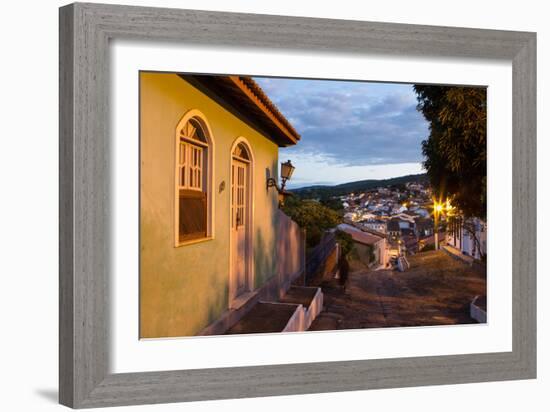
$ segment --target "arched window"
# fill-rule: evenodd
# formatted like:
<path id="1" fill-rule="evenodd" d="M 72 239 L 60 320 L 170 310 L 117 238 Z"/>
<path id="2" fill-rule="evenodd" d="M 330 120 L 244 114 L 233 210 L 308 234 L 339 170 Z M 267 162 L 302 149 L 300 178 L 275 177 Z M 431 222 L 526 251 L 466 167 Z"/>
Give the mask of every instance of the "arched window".
<path id="1" fill-rule="evenodd" d="M 210 144 L 211 140 L 205 123 L 198 117 L 191 117 L 177 128 L 177 145 L 176 180 L 177 184 L 176 215 L 176 241 L 177 245 L 193 240 L 209 237 L 209 202 L 209 189 L 211 185 L 209 179 L 211 175 L 209 158 L 211 149 Z"/>
<path id="2" fill-rule="evenodd" d="M 250 161 L 250 157 L 247 146 L 245 145 L 246 144 L 242 142 L 237 144 L 233 152 L 233 157 L 242 160 L 249 162 Z"/>

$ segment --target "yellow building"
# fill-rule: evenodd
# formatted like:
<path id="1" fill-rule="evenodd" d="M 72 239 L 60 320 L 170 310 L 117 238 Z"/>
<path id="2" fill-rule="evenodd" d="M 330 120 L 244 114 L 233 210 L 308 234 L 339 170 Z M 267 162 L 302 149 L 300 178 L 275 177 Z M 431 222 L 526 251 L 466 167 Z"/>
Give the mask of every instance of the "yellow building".
<path id="1" fill-rule="evenodd" d="M 167 337 L 225 333 L 262 300 L 279 301 L 304 268 L 303 234 L 296 224 L 278 210 L 278 191 L 267 186 L 268 179 L 278 177 L 278 147 L 297 144 L 298 134 L 256 83 L 250 77 L 232 76 L 211 76 L 142 72 L 140 76 L 140 338 Z"/>

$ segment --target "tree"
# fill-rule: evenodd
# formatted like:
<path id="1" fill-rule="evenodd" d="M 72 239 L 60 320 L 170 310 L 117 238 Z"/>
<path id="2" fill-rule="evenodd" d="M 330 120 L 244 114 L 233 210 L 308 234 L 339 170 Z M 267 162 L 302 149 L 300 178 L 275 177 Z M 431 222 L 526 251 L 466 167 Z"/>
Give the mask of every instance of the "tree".
<path id="1" fill-rule="evenodd" d="M 485 88 L 467 87 L 451 87 L 414 85 L 414 89 L 417 95 L 418 104 L 417 108 L 430 124 L 430 136 L 422 142 L 422 149 L 425 159 L 423 163 L 434 191 L 443 199 L 451 198 L 453 204 L 467 217 L 486 218 L 486 161 L 487 157 L 486 138 L 486 127 L 487 113 Z"/>
<path id="2" fill-rule="evenodd" d="M 329 229 L 333 228 L 342 222 L 342 217 L 335 211 L 322 205 L 318 202 L 309 200 L 301 200 L 295 196 L 287 198 L 282 208 L 283 212 L 293 219 L 299 226 L 306 229 L 306 242 L 308 247 L 314 247 L 319 243 L 325 231 Z"/>
<path id="3" fill-rule="evenodd" d="M 341 200 L 337 197 L 336 197 L 324 195 L 320 197 L 319 201 L 322 205 L 331 209 L 334 210 L 340 214 L 344 214 L 343 213 L 344 208 Z"/>
<path id="4" fill-rule="evenodd" d="M 353 250 L 354 246 L 354 242 L 352 236 L 346 232 L 337 229 L 336 234 L 336 239 L 338 242 L 340 246 L 341 250 L 341 255 L 346 256 Z"/>

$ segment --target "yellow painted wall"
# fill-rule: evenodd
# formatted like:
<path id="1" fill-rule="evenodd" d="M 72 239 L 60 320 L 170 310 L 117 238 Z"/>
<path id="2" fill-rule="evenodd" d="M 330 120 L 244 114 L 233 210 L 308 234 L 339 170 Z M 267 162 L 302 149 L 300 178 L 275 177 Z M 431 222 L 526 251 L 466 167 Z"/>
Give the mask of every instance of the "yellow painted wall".
<path id="1" fill-rule="evenodd" d="M 276 253 L 275 242 L 277 218 L 277 193 L 274 189 L 266 190 L 266 168 L 276 177 L 278 164 L 278 147 L 195 88 L 175 74 L 155 73 L 140 73 L 140 177 L 141 210 L 140 215 L 140 337 L 161 337 L 194 335 L 219 317 L 228 307 L 229 266 L 230 178 L 231 147 L 236 137 L 243 136 L 249 141 L 255 158 L 253 191 L 254 201 L 253 223 L 255 256 L 255 287 L 260 286 L 276 274 Z M 198 109 L 204 114 L 211 128 L 215 147 L 213 191 L 214 202 L 213 219 L 215 236 L 213 240 L 178 247 L 174 247 L 175 145 L 175 128 L 185 113 L 192 109 Z M 218 187 L 225 180 L 225 190 L 220 193 Z"/>

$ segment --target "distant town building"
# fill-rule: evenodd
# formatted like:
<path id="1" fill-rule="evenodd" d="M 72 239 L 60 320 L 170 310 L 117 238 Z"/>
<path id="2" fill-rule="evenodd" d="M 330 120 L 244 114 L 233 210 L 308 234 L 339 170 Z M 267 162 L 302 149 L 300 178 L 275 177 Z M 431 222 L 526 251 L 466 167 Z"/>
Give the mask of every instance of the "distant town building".
<path id="1" fill-rule="evenodd" d="M 448 246 L 453 248 L 460 253 L 471 257 L 475 259 L 481 259 L 487 252 L 487 223 L 478 218 L 473 218 L 465 219 L 458 216 L 448 220 L 447 228 L 447 234 L 445 239 Z"/>
<path id="2" fill-rule="evenodd" d="M 413 231 L 408 230 L 404 230 L 402 234 L 401 239 L 404 249 L 407 253 L 408 254 L 416 254 L 419 250 L 418 240 L 416 236 Z"/>
<path id="3" fill-rule="evenodd" d="M 355 212 L 348 212 L 344 214 L 344 219 L 353 221 L 357 221 L 358 218 L 358 214 Z"/>
<path id="4" fill-rule="evenodd" d="M 433 235 L 434 231 L 434 223 L 432 219 L 422 218 L 420 218 L 416 220 L 416 233 L 419 238 L 427 237 L 428 236 Z"/>
<path id="5" fill-rule="evenodd" d="M 430 212 L 423 208 L 417 208 L 413 211 L 417 214 L 425 218 L 426 218 L 430 216 Z"/>
<path id="6" fill-rule="evenodd" d="M 399 225 L 399 220 L 397 219 L 391 219 L 387 224 L 387 233 L 391 236 L 396 237 L 400 236 L 400 231 L 401 229 Z"/>
<path id="7" fill-rule="evenodd" d="M 386 267 L 389 259 L 387 242 L 385 237 L 372 234 L 349 224 L 345 223 L 338 225 L 338 229 L 350 235 L 355 243 L 355 248 L 360 260 L 372 267 L 380 266 L 382 267 Z"/>
<path id="8" fill-rule="evenodd" d="M 368 229 L 382 233 L 386 234 L 387 232 L 387 222 L 383 220 L 377 219 L 370 219 L 368 220 L 364 220 L 360 222 L 361 226 L 366 229 Z"/>

